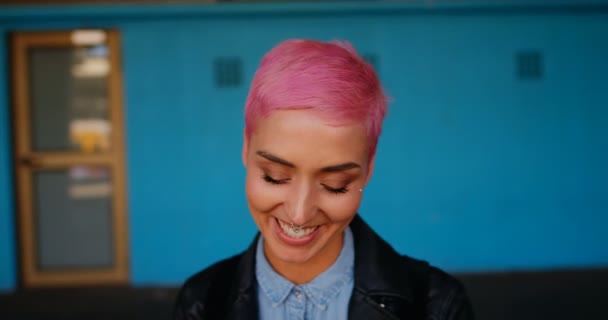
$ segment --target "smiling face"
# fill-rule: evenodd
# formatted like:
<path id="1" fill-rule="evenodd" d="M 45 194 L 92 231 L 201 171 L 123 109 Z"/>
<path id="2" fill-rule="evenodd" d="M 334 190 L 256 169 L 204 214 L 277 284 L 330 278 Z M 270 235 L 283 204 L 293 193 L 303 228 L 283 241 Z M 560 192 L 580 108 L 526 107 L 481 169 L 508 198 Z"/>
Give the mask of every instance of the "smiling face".
<path id="1" fill-rule="evenodd" d="M 248 140 L 244 139 L 243 160 L 247 170 L 246 183 L 246 193 L 250 212 L 264 238 L 264 253 L 275 270 L 291 281 L 298 283 L 308 282 L 333 264 L 341 251 L 343 240 L 343 231 L 354 217 L 361 201 L 363 188 L 371 175 L 374 161 L 369 156 L 369 144 L 365 126 L 358 124 L 336 126 L 330 124 L 313 111 L 305 109 L 273 111 L 269 116 L 257 120 L 255 130 Z M 302 228 L 292 228 L 292 223 Z"/>

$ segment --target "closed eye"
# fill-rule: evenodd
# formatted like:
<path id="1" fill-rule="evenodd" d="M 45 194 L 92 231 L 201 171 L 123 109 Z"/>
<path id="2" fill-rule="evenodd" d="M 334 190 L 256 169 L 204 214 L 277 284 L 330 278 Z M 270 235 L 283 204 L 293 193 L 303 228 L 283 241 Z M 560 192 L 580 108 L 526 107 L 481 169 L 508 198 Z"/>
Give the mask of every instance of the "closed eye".
<path id="1" fill-rule="evenodd" d="M 334 188 L 324 184 L 321 185 L 329 192 L 336 194 L 343 194 L 349 191 L 349 190 L 346 186 L 339 188 Z"/>
<path id="2" fill-rule="evenodd" d="M 284 179 L 278 180 L 271 177 L 267 174 L 264 174 L 262 178 L 267 182 L 271 184 L 278 185 L 287 183 L 290 179 Z"/>

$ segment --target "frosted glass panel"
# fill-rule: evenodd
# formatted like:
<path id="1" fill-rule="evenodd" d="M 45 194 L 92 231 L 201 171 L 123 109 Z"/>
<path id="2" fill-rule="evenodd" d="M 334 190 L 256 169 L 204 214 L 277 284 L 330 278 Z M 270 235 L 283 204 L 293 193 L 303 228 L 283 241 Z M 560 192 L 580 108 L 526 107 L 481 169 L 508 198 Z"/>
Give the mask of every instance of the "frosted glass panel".
<path id="1" fill-rule="evenodd" d="M 109 151 L 110 147 L 111 126 L 109 121 L 108 96 L 108 76 L 110 69 L 107 46 L 101 45 L 92 47 L 60 48 L 33 48 L 28 50 L 29 67 L 31 116 L 32 126 L 32 148 L 36 151 L 80 151 L 88 153 Z"/>
<path id="2" fill-rule="evenodd" d="M 36 231 L 38 250 L 38 266 L 40 270 L 91 267 L 109 267 L 113 265 L 113 241 L 111 213 L 112 195 L 110 170 L 102 167 L 79 166 L 63 170 L 50 170 L 38 171 L 34 176 L 35 189 Z"/>

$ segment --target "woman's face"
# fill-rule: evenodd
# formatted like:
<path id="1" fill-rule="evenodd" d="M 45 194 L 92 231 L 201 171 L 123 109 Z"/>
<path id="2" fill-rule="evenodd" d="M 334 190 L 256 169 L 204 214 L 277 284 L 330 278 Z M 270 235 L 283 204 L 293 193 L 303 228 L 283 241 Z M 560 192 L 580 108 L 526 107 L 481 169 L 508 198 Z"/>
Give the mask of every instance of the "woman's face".
<path id="1" fill-rule="evenodd" d="M 358 124 L 339 126 L 328 125 L 315 111 L 303 109 L 276 111 L 258 121 L 249 140 L 245 139 L 243 151 L 243 160 L 247 170 L 246 181 L 246 193 L 250 212 L 264 238 L 264 250 L 266 256 L 275 269 L 285 266 L 294 265 L 325 269 L 333 263 L 341 251 L 343 239 L 342 233 L 354 217 L 361 201 L 363 188 L 371 175 L 373 163 L 369 158 L 369 145 L 365 127 Z M 298 230 L 291 227 L 292 223 L 303 228 Z"/>

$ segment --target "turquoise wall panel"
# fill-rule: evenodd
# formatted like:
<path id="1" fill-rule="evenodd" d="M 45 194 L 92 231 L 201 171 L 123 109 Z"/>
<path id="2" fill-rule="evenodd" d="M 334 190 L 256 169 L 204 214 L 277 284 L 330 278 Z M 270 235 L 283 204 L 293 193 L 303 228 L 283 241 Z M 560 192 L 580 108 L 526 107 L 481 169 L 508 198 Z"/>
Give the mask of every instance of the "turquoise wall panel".
<path id="1" fill-rule="evenodd" d="M 16 262 L 15 231 L 13 202 L 12 173 L 11 144 L 10 113 L 8 109 L 8 69 L 6 63 L 0 63 L 0 99 L 0 131 L 0 292 L 15 287 L 16 283 Z M 4 45 L 0 45 L 0 61 L 7 61 L 8 57 L 7 47 Z"/>

